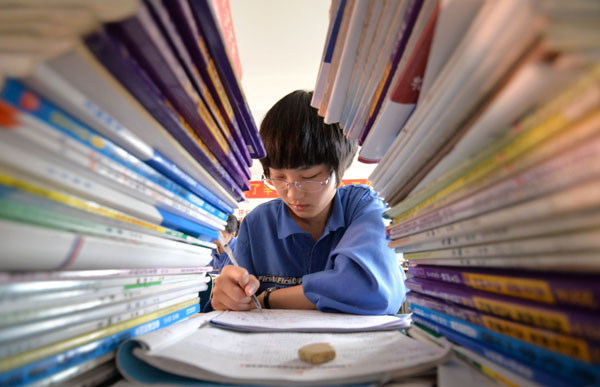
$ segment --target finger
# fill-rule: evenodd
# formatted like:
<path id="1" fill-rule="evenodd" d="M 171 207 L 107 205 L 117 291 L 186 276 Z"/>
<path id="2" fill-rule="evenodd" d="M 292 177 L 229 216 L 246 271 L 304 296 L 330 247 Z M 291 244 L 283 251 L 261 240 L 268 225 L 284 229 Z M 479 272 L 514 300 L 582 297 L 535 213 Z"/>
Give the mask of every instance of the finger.
<path id="1" fill-rule="evenodd" d="M 255 294 L 259 288 L 260 284 L 259 280 L 253 275 L 248 275 L 248 280 L 244 287 L 245 294 L 249 296 L 251 296 Z"/>
<path id="2" fill-rule="evenodd" d="M 214 296 L 211 302 L 214 309 L 217 310 L 226 310 L 245 311 L 250 310 L 254 308 L 254 304 L 251 302 L 238 302 L 230 298 L 224 293 L 220 293 L 219 295 Z"/>

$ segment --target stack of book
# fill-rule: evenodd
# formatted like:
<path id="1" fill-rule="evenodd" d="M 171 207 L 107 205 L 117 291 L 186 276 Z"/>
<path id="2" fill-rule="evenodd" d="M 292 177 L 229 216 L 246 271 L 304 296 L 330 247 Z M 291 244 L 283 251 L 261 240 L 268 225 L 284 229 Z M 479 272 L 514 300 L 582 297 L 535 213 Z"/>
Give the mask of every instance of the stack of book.
<path id="1" fill-rule="evenodd" d="M 5 1 L 0 4 L 0 228 L 1 232 L 0 271 L 0 385 L 101 384 L 118 376 L 113 361 L 116 348 L 125 340 L 184 320 L 200 311 L 199 293 L 206 289 L 213 242 L 249 186 L 251 159 L 264 157 L 264 149 L 237 78 L 213 4 L 207 0 L 51 1 Z"/>
<path id="2" fill-rule="evenodd" d="M 600 35 L 600 8 L 595 1 L 428 1 L 372 2 L 332 1 L 331 24 L 313 102 L 327 121 L 339 121 L 349 137 L 359 140 L 361 161 L 379 163 L 368 179 L 391 208 L 383 215 L 392 220 L 387 229 L 390 245 L 410 263 L 409 297 L 416 324 L 411 330 L 416 337 L 440 343 L 452 340 L 458 355 L 487 374 L 507 384 L 592 385 L 600 384 L 600 285 L 600 43 L 591 37 Z"/>

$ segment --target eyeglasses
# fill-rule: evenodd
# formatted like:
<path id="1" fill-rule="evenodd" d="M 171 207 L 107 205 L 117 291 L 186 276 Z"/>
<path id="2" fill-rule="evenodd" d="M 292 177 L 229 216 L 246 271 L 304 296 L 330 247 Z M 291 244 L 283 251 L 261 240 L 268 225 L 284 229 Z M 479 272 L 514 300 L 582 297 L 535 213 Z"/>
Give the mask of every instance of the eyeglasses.
<path id="1" fill-rule="evenodd" d="M 261 179 L 266 186 L 272 189 L 279 191 L 288 190 L 292 184 L 300 191 L 307 192 L 314 192 L 322 190 L 330 181 L 332 176 L 333 172 L 324 180 L 300 180 L 293 182 L 288 182 L 282 179 L 274 179 L 268 178 L 263 174 Z"/>

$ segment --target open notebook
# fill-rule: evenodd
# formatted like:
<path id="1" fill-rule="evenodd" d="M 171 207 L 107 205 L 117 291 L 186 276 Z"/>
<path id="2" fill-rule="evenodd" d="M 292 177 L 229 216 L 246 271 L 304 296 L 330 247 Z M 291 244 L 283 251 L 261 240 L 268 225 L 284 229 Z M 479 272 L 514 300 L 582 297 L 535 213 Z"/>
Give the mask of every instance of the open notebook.
<path id="1" fill-rule="evenodd" d="M 360 332 L 258 332 L 250 333 L 222 329 L 208 323 L 221 312 L 213 312 L 123 343 L 117 355 L 117 364 L 122 374 L 131 381 L 142 383 L 154 383 L 176 385 L 188 385 L 199 381 L 253 385 L 333 385 L 377 382 L 420 373 L 444 361 L 449 353 L 449 349 L 441 348 L 414 340 L 395 330 Z M 297 352 L 300 347 L 317 342 L 327 342 L 336 349 L 335 360 L 319 365 L 313 365 L 299 360 Z"/>

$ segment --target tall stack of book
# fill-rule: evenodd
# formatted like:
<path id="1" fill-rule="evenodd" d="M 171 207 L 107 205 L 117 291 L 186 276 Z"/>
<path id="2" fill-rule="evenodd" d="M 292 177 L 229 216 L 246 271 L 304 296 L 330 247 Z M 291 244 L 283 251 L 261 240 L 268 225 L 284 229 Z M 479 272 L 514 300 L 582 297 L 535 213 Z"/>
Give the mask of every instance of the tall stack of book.
<path id="1" fill-rule="evenodd" d="M 168 0 L 48 1 L 28 0 L 0 2 L 0 308 L 0 385 L 102 384 L 117 376 L 113 359 L 116 348 L 125 340 L 184 320 L 200 311 L 199 292 L 205 290 L 213 242 L 249 186 L 251 159 L 264 157 L 264 149 L 232 65 L 211 0 Z"/>
<path id="2" fill-rule="evenodd" d="M 416 337 L 439 343 L 453 342 L 458 356 L 504 384 L 600 385 L 600 40 L 600 7 L 596 1 L 490 1 L 418 0 L 373 2 L 333 0 L 331 10 L 331 23 L 313 103 L 328 122 L 340 122 L 349 138 L 358 139 L 361 161 L 379 163 L 368 179 L 391 208 L 383 215 L 392 220 L 387 230 L 391 245 L 409 262 L 409 297 L 415 323 L 411 331 Z"/>

